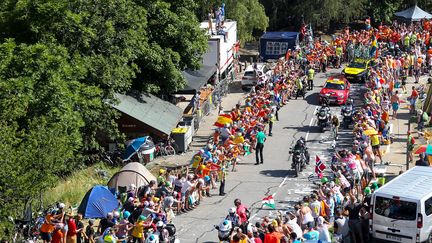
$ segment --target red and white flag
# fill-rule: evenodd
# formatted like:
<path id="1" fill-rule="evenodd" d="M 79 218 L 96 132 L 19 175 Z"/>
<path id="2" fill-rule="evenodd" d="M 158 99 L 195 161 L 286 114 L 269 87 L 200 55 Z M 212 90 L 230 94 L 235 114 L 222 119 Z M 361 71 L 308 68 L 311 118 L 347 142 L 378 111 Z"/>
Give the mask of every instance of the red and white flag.
<path id="1" fill-rule="evenodd" d="M 316 162 L 315 171 L 317 175 L 318 175 L 321 179 L 323 175 L 322 173 L 326 168 L 326 166 L 317 155 L 316 157 Z"/>

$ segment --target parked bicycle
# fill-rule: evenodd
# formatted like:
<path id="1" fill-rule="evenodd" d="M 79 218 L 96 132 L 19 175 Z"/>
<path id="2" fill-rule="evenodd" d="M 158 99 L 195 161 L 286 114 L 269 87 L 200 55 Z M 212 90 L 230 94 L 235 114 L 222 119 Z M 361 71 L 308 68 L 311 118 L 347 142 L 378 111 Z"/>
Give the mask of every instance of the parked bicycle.
<path id="1" fill-rule="evenodd" d="M 166 141 L 155 144 L 155 153 L 154 151 L 155 156 L 170 156 L 175 155 L 177 150 L 176 151 L 175 146 L 176 146 L 172 138 L 169 137 Z"/>

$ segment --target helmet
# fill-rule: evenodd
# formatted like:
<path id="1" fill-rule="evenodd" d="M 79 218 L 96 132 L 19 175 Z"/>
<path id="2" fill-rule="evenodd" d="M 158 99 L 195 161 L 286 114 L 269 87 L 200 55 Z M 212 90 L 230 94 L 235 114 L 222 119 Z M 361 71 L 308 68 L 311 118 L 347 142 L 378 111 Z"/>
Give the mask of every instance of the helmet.
<path id="1" fill-rule="evenodd" d="M 63 209 L 65 206 L 65 204 L 63 203 L 59 203 L 58 206 L 59 209 Z"/>
<path id="2" fill-rule="evenodd" d="M 160 169 L 159 172 L 159 174 L 164 174 L 165 172 L 165 170 L 164 169 Z"/>
<path id="3" fill-rule="evenodd" d="M 232 227 L 232 224 L 230 220 L 224 220 L 219 226 L 219 230 L 222 231 L 230 231 Z"/>
<path id="4" fill-rule="evenodd" d="M 236 209 L 233 207 L 229 209 L 229 213 L 231 214 L 236 212 Z"/>
<path id="5" fill-rule="evenodd" d="M 120 217 L 120 213 L 117 211 L 116 210 L 113 214 L 114 218 L 119 218 Z"/>
<path id="6" fill-rule="evenodd" d="M 161 221 L 159 221 L 156 223 L 156 227 L 163 227 L 164 225 L 165 224 Z"/>
<path id="7" fill-rule="evenodd" d="M 204 179 L 205 182 L 209 182 L 211 180 L 210 176 L 205 176 Z"/>
<path id="8" fill-rule="evenodd" d="M 146 239 L 145 243 L 156 243 L 157 241 L 157 237 L 153 234 L 151 235 Z"/>
<path id="9" fill-rule="evenodd" d="M 328 182 L 328 181 L 327 177 L 323 177 L 321 180 L 322 185 L 323 184 Z"/>
<path id="10" fill-rule="evenodd" d="M 112 218 L 113 217 L 113 213 L 112 212 L 108 212 L 110 213 L 107 213 L 107 218 Z"/>
<path id="11" fill-rule="evenodd" d="M 123 218 L 127 218 L 126 219 L 130 217 L 131 213 L 128 211 L 124 211 L 123 214 Z"/>

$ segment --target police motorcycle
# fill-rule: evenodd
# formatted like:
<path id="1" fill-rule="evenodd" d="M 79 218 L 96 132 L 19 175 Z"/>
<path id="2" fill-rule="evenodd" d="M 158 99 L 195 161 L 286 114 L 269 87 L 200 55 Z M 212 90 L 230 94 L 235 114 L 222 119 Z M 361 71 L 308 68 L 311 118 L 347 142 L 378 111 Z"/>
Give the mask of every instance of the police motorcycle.
<path id="1" fill-rule="evenodd" d="M 300 172 L 306 167 L 306 164 L 309 164 L 310 158 L 310 156 L 308 150 L 306 146 L 306 141 L 302 136 L 296 143 L 293 149 L 291 147 L 289 153 L 292 154 L 292 161 L 291 168 L 295 170 L 295 174 L 297 178 L 298 177 Z"/>
<path id="2" fill-rule="evenodd" d="M 341 110 L 341 113 L 343 117 L 343 124 L 345 129 L 348 129 L 349 125 L 353 122 L 353 116 L 354 110 L 353 103 L 352 99 L 349 99 L 346 104 L 346 105 L 343 106 Z"/>
<path id="3" fill-rule="evenodd" d="M 321 132 L 324 132 L 324 130 L 326 127 L 330 127 L 330 123 L 331 117 L 330 110 L 327 104 L 327 102 L 323 102 L 323 104 L 317 112 L 316 115 L 317 115 L 318 125 L 320 128 Z"/>

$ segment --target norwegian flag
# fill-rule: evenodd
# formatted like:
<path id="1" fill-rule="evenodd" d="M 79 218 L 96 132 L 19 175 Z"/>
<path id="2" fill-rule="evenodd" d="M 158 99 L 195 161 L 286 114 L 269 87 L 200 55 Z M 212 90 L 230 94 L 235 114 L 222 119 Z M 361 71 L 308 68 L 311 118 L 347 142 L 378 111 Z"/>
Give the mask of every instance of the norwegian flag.
<path id="1" fill-rule="evenodd" d="M 322 173 L 326 168 L 326 166 L 317 155 L 316 157 L 316 162 L 315 171 L 319 178 L 322 178 L 323 177 L 323 173 Z"/>

